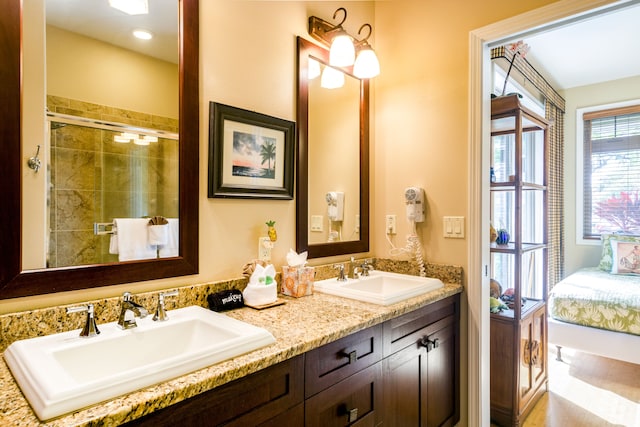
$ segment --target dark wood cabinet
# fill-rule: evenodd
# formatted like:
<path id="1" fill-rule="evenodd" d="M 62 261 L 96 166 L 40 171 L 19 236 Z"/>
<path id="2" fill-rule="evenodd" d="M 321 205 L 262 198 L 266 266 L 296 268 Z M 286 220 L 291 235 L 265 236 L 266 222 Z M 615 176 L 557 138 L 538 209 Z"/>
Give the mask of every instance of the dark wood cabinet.
<path id="1" fill-rule="evenodd" d="M 360 427 L 380 425 L 383 408 L 383 390 L 381 363 L 380 361 L 348 377 L 317 394 L 305 400 L 305 427 L 335 427 L 356 426 Z"/>
<path id="2" fill-rule="evenodd" d="M 504 294 L 511 294 L 509 309 L 492 314 L 490 323 L 491 417 L 493 422 L 501 426 L 519 426 L 538 399 L 546 390 L 547 376 L 546 329 L 547 273 L 547 161 L 548 154 L 547 131 L 549 124 L 544 118 L 527 108 L 522 106 L 517 95 L 494 98 L 492 102 L 491 164 L 493 169 L 491 187 L 491 216 L 494 227 L 506 229 L 510 236 L 505 239 L 498 229 L 499 239 L 490 245 L 492 277 L 502 286 L 503 300 L 508 301 Z"/>
<path id="3" fill-rule="evenodd" d="M 459 318 L 460 295 L 458 294 L 383 323 L 360 331 L 253 374 L 150 414 L 126 425 L 133 426 L 217 426 L 308 427 L 379 426 L 453 426 L 459 419 Z"/>
<path id="4" fill-rule="evenodd" d="M 302 407 L 304 387 L 304 356 L 301 355 L 250 375 L 163 409 L 154 412 L 142 418 L 132 421 L 129 426 L 171 427 L 176 426 L 276 426 L 302 426 L 304 422 Z M 287 413 L 285 424 L 278 423 L 284 413 Z"/>
<path id="5" fill-rule="evenodd" d="M 383 360 L 385 412 L 384 425 L 395 426 L 424 426 L 431 427 L 455 425 L 459 419 L 459 296 L 438 302 L 421 313 L 411 313 L 389 322 L 385 323 L 385 349 L 396 349 Z M 398 342 L 410 343 L 403 348 L 397 350 Z"/>

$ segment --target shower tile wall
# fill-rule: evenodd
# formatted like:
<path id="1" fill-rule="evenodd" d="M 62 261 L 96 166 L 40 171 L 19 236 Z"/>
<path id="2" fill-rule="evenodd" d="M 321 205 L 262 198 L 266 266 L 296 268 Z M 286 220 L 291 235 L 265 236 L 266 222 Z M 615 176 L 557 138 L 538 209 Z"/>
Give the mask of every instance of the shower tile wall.
<path id="1" fill-rule="evenodd" d="M 56 267 L 111 262 L 117 262 L 117 255 L 109 254 L 110 235 L 94 235 L 93 222 L 112 222 L 113 218 L 152 216 L 160 215 L 168 217 L 178 217 L 178 141 L 162 139 L 148 146 L 116 143 L 113 139 L 115 132 L 73 125 L 65 125 L 51 130 L 51 161 L 48 171 L 50 180 L 49 205 L 50 239 L 49 244 L 48 267 Z M 178 133 L 178 120 L 58 97 L 47 96 L 48 111 L 81 117 L 85 117 Z"/>

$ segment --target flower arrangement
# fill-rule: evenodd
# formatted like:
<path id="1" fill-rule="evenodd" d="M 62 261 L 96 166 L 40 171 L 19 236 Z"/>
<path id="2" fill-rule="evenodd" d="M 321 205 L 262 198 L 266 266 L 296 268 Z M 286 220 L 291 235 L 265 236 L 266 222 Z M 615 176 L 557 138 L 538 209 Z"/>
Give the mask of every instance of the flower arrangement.
<path id="1" fill-rule="evenodd" d="M 619 196 L 613 196 L 597 203 L 594 210 L 594 214 L 600 218 L 606 221 L 617 229 L 611 231 L 630 233 L 640 233 L 640 191 L 636 190 L 635 192 L 620 192 Z"/>
<path id="2" fill-rule="evenodd" d="M 519 42 L 513 43 L 508 44 L 506 47 L 509 51 L 513 53 L 513 55 L 505 78 L 502 92 L 500 96 L 505 96 L 506 88 L 509 77 L 511 71 L 516 58 L 519 54 L 524 59 L 527 53 L 528 53 L 530 48 L 529 45 L 520 40 Z"/>

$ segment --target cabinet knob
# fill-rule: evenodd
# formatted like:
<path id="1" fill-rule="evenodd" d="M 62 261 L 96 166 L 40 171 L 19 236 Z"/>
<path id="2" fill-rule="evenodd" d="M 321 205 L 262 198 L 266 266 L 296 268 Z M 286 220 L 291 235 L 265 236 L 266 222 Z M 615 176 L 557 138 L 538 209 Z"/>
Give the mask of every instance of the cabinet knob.
<path id="1" fill-rule="evenodd" d="M 435 348 L 439 348 L 439 340 L 440 339 L 436 338 L 432 340 L 425 336 L 420 340 L 419 345 L 424 347 L 428 350 L 426 351 L 429 352 Z"/>

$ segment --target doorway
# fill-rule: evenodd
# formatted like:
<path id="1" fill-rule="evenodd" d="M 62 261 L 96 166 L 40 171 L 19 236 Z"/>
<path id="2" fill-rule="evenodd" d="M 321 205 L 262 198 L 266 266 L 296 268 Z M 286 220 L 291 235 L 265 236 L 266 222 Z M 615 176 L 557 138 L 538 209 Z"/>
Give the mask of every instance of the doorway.
<path id="1" fill-rule="evenodd" d="M 469 425 L 488 426 L 490 417 L 489 382 L 490 375 L 489 360 L 489 245 L 484 243 L 489 241 L 489 177 L 489 138 L 491 77 L 489 53 L 491 47 L 522 38 L 559 26 L 577 22 L 624 7 L 640 3 L 636 1 L 563 0 L 535 10 L 470 32 L 469 47 L 469 128 L 468 163 L 469 176 L 468 191 L 468 210 L 470 241 L 468 252 L 469 268 L 468 277 L 475 282 L 482 282 L 481 286 L 468 286 L 469 316 L 469 396 Z"/>

